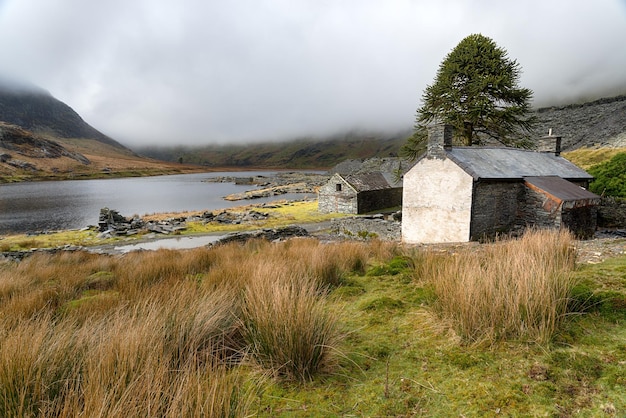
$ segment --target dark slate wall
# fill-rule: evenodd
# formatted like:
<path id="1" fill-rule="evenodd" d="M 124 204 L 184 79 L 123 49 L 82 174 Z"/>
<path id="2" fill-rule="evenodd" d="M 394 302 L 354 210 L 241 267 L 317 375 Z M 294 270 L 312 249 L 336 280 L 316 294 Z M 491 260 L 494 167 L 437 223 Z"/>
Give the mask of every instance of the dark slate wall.
<path id="1" fill-rule="evenodd" d="M 555 201 L 550 199 L 545 195 L 525 187 L 524 194 L 524 198 L 520 203 L 520 227 L 525 227 L 532 226 L 540 228 L 560 228 L 564 227 L 568 229 L 579 239 L 585 239 L 593 237 L 597 224 L 597 208 L 594 206 L 586 206 L 578 208 L 568 209 L 563 209 L 563 205 Z"/>
<path id="2" fill-rule="evenodd" d="M 545 195 L 524 186 L 524 192 L 520 201 L 519 222 L 520 227 L 534 226 L 540 228 L 551 228 L 560 227 L 561 223 L 561 212 L 560 205 L 553 201 L 549 201 Z"/>
<path id="3" fill-rule="evenodd" d="M 588 239 L 593 237 L 597 226 L 597 207 L 593 206 L 587 206 L 563 211 L 561 217 L 563 226 L 568 228 L 578 239 Z"/>
<path id="4" fill-rule="evenodd" d="M 472 217 L 470 229 L 470 239 L 475 240 L 479 240 L 486 237 L 492 237 L 499 233 L 507 233 L 516 227 L 516 223 L 520 199 L 523 194 L 523 184 L 515 182 L 479 182 L 474 184 L 474 190 L 472 204 Z"/>
<path id="5" fill-rule="evenodd" d="M 500 233 L 512 233 L 516 234 L 528 227 L 549 228 L 557 228 L 566 227 L 579 238 L 588 238 L 594 235 L 597 223 L 597 208 L 592 206 L 564 210 L 559 202 L 551 200 L 545 195 L 526 187 L 520 182 L 476 182 L 474 186 L 474 191 L 472 203 L 472 217 L 470 231 L 470 240 L 480 240 L 493 237 Z"/>
<path id="6" fill-rule="evenodd" d="M 606 197 L 602 197 L 601 202 L 597 209 L 597 223 L 599 227 L 614 228 L 626 228 L 626 199 L 622 199 L 604 196 Z"/>
<path id="7" fill-rule="evenodd" d="M 358 201 L 358 212 L 359 214 L 371 212 L 394 207 L 402 205 L 402 188 L 393 188 L 391 189 L 386 189 L 360 192 L 357 197 Z"/>

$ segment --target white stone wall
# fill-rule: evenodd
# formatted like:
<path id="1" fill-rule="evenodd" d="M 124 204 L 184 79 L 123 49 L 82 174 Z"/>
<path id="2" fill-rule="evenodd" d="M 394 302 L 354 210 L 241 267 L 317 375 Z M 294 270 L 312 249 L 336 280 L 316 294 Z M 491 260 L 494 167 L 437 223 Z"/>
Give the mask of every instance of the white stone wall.
<path id="1" fill-rule="evenodd" d="M 357 198 L 357 192 L 336 173 L 326 184 L 320 187 L 318 194 L 318 210 L 323 213 L 343 213 L 358 214 Z M 336 191 L 336 184 L 341 184 L 342 191 Z"/>
<path id="2" fill-rule="evenodd" d="M 404 182 L 402 216 L 402 241 L 406 243 L 431 243 L 466 242 L 470 240 L 470 231 L 473 178 L 449 159 L 423 158 L 404 176 Z"/>

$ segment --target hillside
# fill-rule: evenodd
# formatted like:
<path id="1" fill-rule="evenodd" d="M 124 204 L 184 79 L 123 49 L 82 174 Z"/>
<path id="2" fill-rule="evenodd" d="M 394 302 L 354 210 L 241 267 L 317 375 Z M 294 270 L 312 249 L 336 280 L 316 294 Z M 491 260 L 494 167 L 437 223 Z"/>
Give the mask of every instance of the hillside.
<path id="1" fill-rule="evenodd" d="M 85 122 L 71 107 L 55 98 L 46 91 L 37 87 L 12 84 L 6 81 L 0 80 L 0 121 L 15 125 L 38 134 L 62 138 L 89 138 L 116 147 L 125 148 L 122 144 L 103 134 Z"/>
<path id="2" fill-rule="evenodd" d="M 251 144 L 225 145 L 210 145 L 199 147 L 148 147 L 136 149 L 141 154 L 168 161 L 179 161 L 211 167 L 235 166 L 240 167 L 297 168 L 329 168 L 346 159 L 362 159 L 374 157 L 384 157 L 395 156 L 411 131 L 406 131 L 390 134 L 358 133 L 354 132 L 322 139 L 308 138 L 279 142 L 270 142 Z"/>
<path id="3" fill-rule="evenodd" d="M 88 124 L 73 110 L 67 105 L 51 96 L 48 92 L 33 86 L 19 85 L 0 79 L 0 183 L 28 180 L 82 178 L 110 176 L 130 176 L 198 171 L 198 167 L 193 167 L 159 161 L 139 156 L 125 146 L 103 134 Z"/>
<path id="4" fill-rule="evenodd" d="M 280 142 L 270 142 L 255 144 L 227 145 L 209 145 L 197 147 L 148 147 L 136 149 L 141 154 L 168 161 L 181 161 L 209 166 L 312 168 L 324 168 L 331 167 L 347 159 L 359 159 L 377 157 L 387 157 L 397 155 L 401 147 L 411 133 L 410 128 L 391 134 L 351 133 L 320 139 L 311 138 Z M 562 137 L 562 151 L 571 151 L 585 147 L 626 147 L 626 95 L 579 104 L 572 104 L 567 106 L 542 108 L 535 111 L 538 121 L 532 136 L 539 138 L 547 134 L 548 129 L 552 128 L 554 134 Z"/>
<path id="5" fill-rule="evenodd" d="M 0 183 L 35 180 L 56 179 L 69 179 L 136 176 L 193 172 L 201 171 L 198 167 L 189 166 L 139 157 L 127 148 L 115 146 L 93 139 L 58 138 L 52 139 L 35 134 L 15 125 L 0 122 Z"/>
<path id="6" fill-rule="evenodd" d="M 563 137 L 562 150 L 570 151 L 585 147 L 626 147 L 626 94 L 611 98 L 605 98 L 585 103 L 556 107 L 540 108 L 536 112 L 539 121 L 534 134 L 538 137 L 545 135 L 551 127 L 554 133 Z"/>

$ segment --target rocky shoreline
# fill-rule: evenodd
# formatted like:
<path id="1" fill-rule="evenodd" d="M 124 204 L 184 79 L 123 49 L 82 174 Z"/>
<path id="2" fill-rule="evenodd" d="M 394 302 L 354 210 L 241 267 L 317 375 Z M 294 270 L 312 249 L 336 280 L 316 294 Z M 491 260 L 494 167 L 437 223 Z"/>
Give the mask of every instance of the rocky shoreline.
<path id="1" fill-rule="evenodd" d="M 277 241 L 297 237 L 312 236 L 325 241 L 346 240 L 366 240 L 377 239 L 400 242 L 400 235 L 401 224 L 399 216 L 370 215 L 344 217 L 308 225 L 292 225 L 275 228 L 261 228 L 251 231 L 238 231 L 227 233 L 205 233 L 194 235 L 181 235 L 187 228 L 187 222 L 214 222 L 232 225 L 244 225 L 268 219 L 269 213 L 262 211 L 263 207 L 276 207 L 270 204 L 248 206 L 234 211 L 226 210 L 168 217 L 156 220 L 142 219 L 138 217 L 127 218 L 114 210 L 102 207 L 97 228 L 99 238 L 123 237 L 141 234 L 143 236 L 130 245 L 155 242 L 167 237 L 193 237 L 216 236 L 210 246 L 233 242 L 244 242 L 251 239 L 265 239 L 271 241 Z M 609 258 L 626 254 L 626 230 L 614 228 L 599 230 L 593 239 L 578 241 L 579 263 L 597 263 Z M 0 253 L 0 260 L 9 261 L 19 261 L 33 254 L 42 253 L 54 254 L 63 251 L 88 251 L 101 254 L 118 254 L 119 243 L 88 246 L 65 245 L 54 248 L 37 248 L 20 251 L 7 251 Z"/>
<path id="2" fill-rule="evenodd" d="M 326 229 L 326 223 L 322 228 L 325 232 L 315 232 L 317 228 L 311 225 L 306 227 L 295 225 L 279 228 L 266 228 L 253 231 L 242 231 L 225 234 L 220 234 L 218 238 L 207 246 L 213 246 L 233 242 L 243 243 L 251 239 L 265 239 L 274 242 L 299 237 L 313 237 L 326 241 L 332 241 L 349 239 L 366 240 L 383 237 L 358 235 L 335 231 L 331 222 L 330 231 Z M 578 255 L 577 264 L 594 264 L 602 262 L 610 258 L 618 257 L 626 255 L 626 230 L 619 230 L 615 231 L 599 231 L 593 239 L 577 241 L 576 247 Z M 34 254 L 55 254 L 63 252 L 84 251 L 100 254 L 116 255 L 121 253 L 117 249 L 118 243 L 91 247 L 68 245 L 52 248 L 37 248 L 26 250 L 0 252 L 0 262 L 18 262 Z M 153 233 L 150 237 L 136 242 L 154 242 L 160 239 Z M 474 242 L 449 245 L 452 247 L 481 244 Z M 421 248 L 436 247 L 424 244 Z M 212 234 L 201 234 L 201 236 Z"/>
<path id="3" fill-rule="evenodd" d="M 253 208 L 250 208 L 242 212 L 235 212 L 226 210 L 222 210 L 215 213 L 211 211 L 206 211 L 198 215 L 182 216 L 172 217 L 156 220 L 149 220 L 143 219 L 137 216 L 129 218 L 125 217 L 115 210 L 107 208 L 102 208 L 100 212 L 98 226 L 98 238 L 108 238 L 118 236 L 129 236 L 148 233 L 168 235 L 182 232 L 187 229 L 186 222 L 200 221 L 205 223 L 210 222 L 216 222 L 222 224 L 230 224 L 235 225 L 244 224 L 248 222 L 264 220 L 269 217 L 268 213 L 261 212 Z"/>
<path id="4" fill-rule="evenodd" d="M 310 194 L 315 194 L 318 188 L 327 182 L 330 177 L 329 174 L 298 172 L 280 172 L 273 176 L 264 176 L 260 175 L 247 177 L 223 176 L 207 179 L 203 181 L 210 182 L 220 182 L 233 183 L 239 185 L 248 185 L 256 187 L 255 189 L 225 196 L 224 199 L 229 201 L 246 200 L 276 196 L 293 193 Z"/>

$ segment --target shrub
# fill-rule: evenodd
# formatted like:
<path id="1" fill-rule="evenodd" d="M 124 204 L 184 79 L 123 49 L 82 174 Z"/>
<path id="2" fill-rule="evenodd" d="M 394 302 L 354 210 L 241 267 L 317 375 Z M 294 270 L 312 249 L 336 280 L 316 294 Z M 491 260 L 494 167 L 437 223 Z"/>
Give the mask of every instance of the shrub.
<path id="1" fill-rule="evenodd" d="M 626 198 L 626 153 L 618 153 L 609 160 L 589 168 L 588 171 L 595 179 L 591 182 L 589 189 L 593 192 L 598 194 L 616 197 Z"/>

